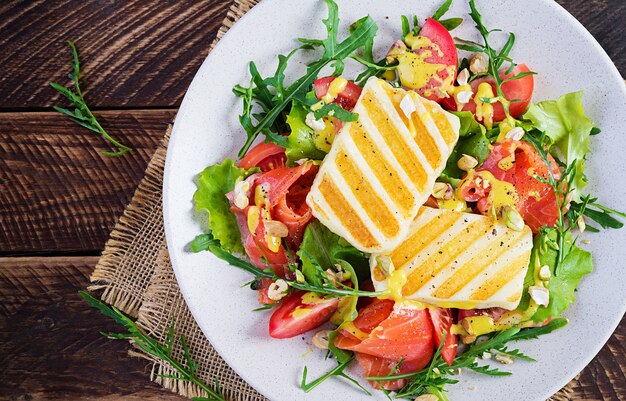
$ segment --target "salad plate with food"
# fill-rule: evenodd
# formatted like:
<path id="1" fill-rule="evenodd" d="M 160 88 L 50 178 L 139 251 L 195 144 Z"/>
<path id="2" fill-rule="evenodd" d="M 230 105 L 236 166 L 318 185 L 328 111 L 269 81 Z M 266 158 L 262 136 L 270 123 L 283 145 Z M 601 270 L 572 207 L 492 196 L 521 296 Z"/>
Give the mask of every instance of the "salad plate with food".
<path id="1" fill-rule="evenodd" d="M 502 400 L 543 400 L 558 390 L 593 358 L 618 324 L 626 306 L 624 267 L 626 256 L 623 203 L 626 198 L 623 123 L 626 119 L 626 92 L 620 75 L 591 35 L 556 3 L 470 0 L 417 2 L 305 1 L 268 0 L 255 7 L 234 26 L 210 54 L 192 83 L 178 114 L 167 155 L 164 190 L 164 206 L 167 241 L 179 285 L 198 324 L 219 353 L 248 382 L 271 400 L 318 399 Z"/>

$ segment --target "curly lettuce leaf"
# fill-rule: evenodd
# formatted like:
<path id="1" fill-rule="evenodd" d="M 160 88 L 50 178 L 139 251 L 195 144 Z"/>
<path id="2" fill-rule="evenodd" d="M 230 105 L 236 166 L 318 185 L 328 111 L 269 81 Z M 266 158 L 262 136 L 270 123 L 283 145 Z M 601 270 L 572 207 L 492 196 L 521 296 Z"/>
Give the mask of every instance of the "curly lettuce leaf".
<path id="1" fill-rule="evenodd" d="M 540 266 L 546 265 L 549 266 L 552 274 L 547 287 L 550 293 L 550 298 L 548 306 L 540 306 L 532 318 L 535 322 L 542 322 L 549 318 L 559 317 L 575 300 L 575 291 L 581 279 L 587 274 L 593 272 L 593 263 L 591 253 L 580 248 L 573 244 L 572 238 L 569 232 L 566 237 L 565 244 L 569 249 L 565 257 L 558 267 L 558 269 L 555 273 L 555 264 L 558 252 L 548 245 L 542 249 L 542 238 L 537 238 L 536 243 Z M 545 239 L 549 241 L 555 239 L 555 232 L 551 232 Z"/>
<path id="2" fill-rule="evenodd" d="M 461 124 L 459 134 L 459 139 L 448 160 L 441 177 L 443 181 L 448 181 L 453 184 L 466 174 L 465 172 L 459 169 L 457 165 L 458 160 L 465 154 L 469 155 L 475 158 L 482 164 L 488 157 L 490 150 L 490 143 L 485 134 L 485 128 L 477 122 L 471 112 L 451 112 L 459 118 Z"/>
<path id="3" fill-rule="evenodd" d="M 314 137 L 314 132 L 305 122 L 307 111 L 305 107 L 298 102 L 294 101 L 289 114 L 286 120 L 291 130 L 291 132 L 287 138 L 286 153 L 289 165 L 298 160 L 303 159 L 322 160 L 326 153 L 318 149 L 315 144 Z"/>
<path id="4" fill-rule="evenodd" d="M 556 100 L 540 102 L 536 104 L 531 103 L 523 118 L 531 121 L 537 129 L 545 133 L 564 156 L 567 166 L 575 162 L 576 168 L 576 175 L 572 187 L 572 200 L 580 201 L 582 194 L 582 190 L 586 185 L 586 178 L 584 174 L 585 155 L 589 152 L 590 134 L 595 125 L 590 118 L 585 115 L 582 103 L 583 91 L 563 95 Z"/>
<path id="5" fill-rule="evenodd" d="M 342 238 L 332 232 L 316 220 L 308 225 L 305 231 L 302 243 L 297 253 L 302 262 L 302 271 L 307 281 L 315 285 L 321 285 L 322 283 L 319 272 L 325 270 L 343 262 L 347 262 L 354 269 L 357 276 L 362 278 L 369 277 L 369 265 L 368 260 L 365 254 L 353 247 Z"/>
<path id="6" fill-rule="evenodd" d="M 244 252 L 240 233 L 235 216 L 230 210 L 230 204 L 225 195 L 234 189 L 237 178 L 246 177 L 258 169 L 246 170 L 235 166 L 234 160 L 226 159 L 223 163 L 210 166 L 204 169 L 199 175 L 196 182 L 198 188 L 194 194 L 195 210 L 208 212 L 208 225 L 214 238 L 219 240 L 223 249 L 232 252 Z"/>
<path id="7" fill-rule="evenodd" d="M 341 266 L 343 270 L 349 273 L 353 288 L 358 289 L 358 278 L 369 278 L 369 264 L 366 255 L 353 247 L 342 238 L 333 233 L 316 219 L 307 226 L 300 249 L 297 253 L 302 262 L 302 272 L 307 281 L 315 285 L 322 285 L 325 271 L 337 265 Z M 337 325 L 354 320 L 357 316 L 357 296 L 347 296 L 340 299 L 338 308 L 331 318 L 331 322 Z"/>

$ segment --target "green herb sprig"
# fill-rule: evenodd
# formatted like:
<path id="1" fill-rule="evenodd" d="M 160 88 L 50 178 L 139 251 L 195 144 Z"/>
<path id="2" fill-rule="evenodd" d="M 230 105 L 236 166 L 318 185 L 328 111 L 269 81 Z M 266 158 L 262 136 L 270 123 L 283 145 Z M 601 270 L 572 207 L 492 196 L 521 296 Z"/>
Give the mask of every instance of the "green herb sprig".
<path id="1" fill-rule="evenodd" d="M 328 379 L 332 377 L 342 377 L 352 383 L 363 391 L 368 395 L 372 395 L 369 391 L 362 386 L 358 381 L 351 377 L 347 375 L 344 371 L 351 363 L 354 359 L 354 355 L 348 359 L 340 363 L 335 367 L 321 376 L 314 380 L 309 383 L 306 383 L 308 371 L 306 365 L 304 368 L 300 386 L 306 394 Z"/>
<path id="2" fill-rule="evenodd" d="M 127 329 L 127 333 L 100 333 L 108 338 L 130 340 L 146 353 L 167 363 L 179 374 L 175 375 L 160 375 L 160 377 L 192 383 L 207 393 L 209 397 L 193 397 L 193 401 L 226 401 L 219 384 L 216 378 L 212 387 L 203 382 L 197 375 L 198 365 L 191 357 L 185 338 L 181 335 L 178 339 L 183 350 L 184 363 L 181 363 L 172 356 L 172 352 L 177 339 L 174 333 L 174 322 L 169 328 L 166 342 L 160 342 L 144 333 L 131 318 L 127 316 L 117 308 L 106 304 L 84 291 L 80 291 L 79 295 L 93 307 L 97 309 L 104 315 L 112 319 Z"/>
<path id="3" fill-rule="evenodd" d="M 237 267 L 254 275 L 255 279 L 268 278 L 273 280 L 282 279 L 292 288 L 299 290 L 315 292 L 330 298 L 335 297 L 351 296 L 376 297 L 384 294 L 380 291 L 366 291 L 354 289 L 339 283 L 335 287 L 329 279 L 320 284 L 313 284 L 306 281 L 288 280 L 277 276 L 271 268 L 261 269 L 242 259 L 222 249 L 219 242 L 210 233 L 198 235 L 190 245 L 192 252 L 209 251 L 219 258 L 225 261 L 231 265 Z M 295 270 L 295 264 L 290 267 Z"/>
<path id="4" fill-rule="evenodd" d="M 75 106 L 74 110 L 71 110 L 57 106 L 52 107 L 57 111 L 70 117 L 72 121 L 81 126 L 99 134 L 113 145 L 120 150 L 116 152 L 106 151 L 101 151 L 102 154 L 109 156 L 120 156 L 132 150 L 131 148 L 119 142 L 110 136 L 104 129 L 93 114 L 87 104 L 84 98 L 79 84 L 80 74 L 80 63 L 77 49 L 75 45 L 72 41 L 68 41 L 73 59 L 70 64 L 73 68 L 73 72 L 67 75 L 73 81 L 74 87 L 74 91 L 59 84 L 53 82 L 49 85 L 64 96 Z"/>
<path id="5" fill-rule="evenodd" d="M 545 326 L 525 329 L 514 327 L 491 335 L 484 341 L 477 341 L 472 344 L 449 365 L 444 361 L 441 355 L 444 341 L 440 345 L 428 367 L 415 373 L 395 374 L 384 376 L 371 376 L 366 379 L 374 381 L 385 381 L 401 379 L 412 379 L 408 384 L 396 393 L 396 398 L 406 398 L 413 399 L 423 394 L 429 393 L 437 395 L 442 401 L 447 401 L 445 394 L 445 385 L 458 383 L 458 380 L 453 378 L 460 369 L 466 368 L 481 374 L 493 376 L 506 376 L 512 373 L 500 370 L 487 365 L 479 365 L 477 359 L 487 352 L 494 351 L 522 360 L 535 361 L 518 350 L 509 350 L 506 345 L 512 341 L 532 339 L 551 332 L 566 325 L 568 320 L 561 318 L 553 320 Z"/>

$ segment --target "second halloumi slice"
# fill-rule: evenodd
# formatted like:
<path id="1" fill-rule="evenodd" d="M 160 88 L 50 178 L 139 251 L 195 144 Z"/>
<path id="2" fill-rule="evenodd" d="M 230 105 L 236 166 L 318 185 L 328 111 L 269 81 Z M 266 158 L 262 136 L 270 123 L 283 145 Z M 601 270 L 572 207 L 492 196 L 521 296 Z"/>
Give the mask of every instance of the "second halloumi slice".
<path id="1" fill-rule="evenodd" d="M 414 92 L 396 88 L 377 78 L 369 78 L 353 111 L 359 115 L 358 121 L 346 124 L 337 135 L 329 153 L 324 160 L 307 197 L 307 204 L 311 207 L 313 215 L 332 231 L 347 240 L 354 246 L 364 252 L 375 253 L 392 250 L 405 238 L 409 228 L 419 209 L 431 193 L 435 180 L 441 173 L 457 141 L 460 124 L 458 118 L 442 109 L 438 104 L 421 97 Z"/>
<path id="2" fill-rule="evenodd" d="M 517 307 L 521 298 L 524 280 L 530 259 L 532 247 L 532 234 L 528 225 L 521 231 L 512 230 L 503 223 L 488 216 L 423 207 L 412 225 L 408 236 L 402 244 L 386 255 L 372 255 L 370 262 L 372 277 L 376 290 L 401 291 L 402 298 L 415 300 L 439 306 L 465 309 L 499 307 L 511 310 Z M 388 279 L 397 270 L 403 270 L 402 279 Z M 389 288 L 399 283 L 401 288 Z"/>

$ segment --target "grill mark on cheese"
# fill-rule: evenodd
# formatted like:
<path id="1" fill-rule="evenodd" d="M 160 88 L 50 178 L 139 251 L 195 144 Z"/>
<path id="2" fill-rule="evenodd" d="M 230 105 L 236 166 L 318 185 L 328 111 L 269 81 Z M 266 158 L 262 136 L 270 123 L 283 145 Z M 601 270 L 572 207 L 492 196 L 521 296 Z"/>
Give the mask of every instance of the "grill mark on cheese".
<path id="1" fill-rule="evenodd" d="M 450 227 L 461 217 L 450 212 L 445 214 L 437 216 L 425 224 L 408 238 L 397 248 L 391 253 L 390 257 L 392 262 L 396 268 L 400 268 L 415 258 L 418 253 Z"/>
<path id="2" fill-rule="evenodd" d="M 312 209 L 315 209 L 318 214 L 323 218 L 327 220 L 330 220 L 329 216 L 319 204 L 317 201 L 313 200 L 312 201 Z"/>
<path id="3" fill-rule="evenodd" d="M 515 302 L 519 300 L 521 298 L 522 294 L 521 292 L 517 292 L 507 298 L 507 301 L 511 302 Z"/>
<path id="4" fill-rule="evenodd" d="M 486 218 L 470 223 L 467 227 L 441 247 L 437 253 L 431 256 L 419 266 L 414 269 L 408 277 L 407 282 L 402 291 L 404 295 L 411 295 L 421 288 L 432 278 L 446 267 L 464 251 L 467 247 L 470 244 L 493 229 L 494 223 L 492 219 Z"/>
<path id="5" fill-rule="evenodd" d="M 398 222 L 371 185 L 364 177 L 352 160 L 348 157 L 347 152 L 340 152 L 336 156 L 335 163 L 339 172 L 351 189 L 354 197 L 361 205 L 375 225 L 386 237 L 392 237 L 398 234 L 399 228 Z"/>
<path id="6" fill-rule="evenodd" d="M 407 118 L 404 112 L 400 107 L 399 103 L 395 97 L 397 97 L 394 90 L 386 87 L 384 87 L 397 113 L 413 135 L 413 138 L 419 147 L 428 162 L 433 169 L 439 168 L 442 161 L 442 154 L 434 139 L 430 135 L 426 127 L 417 112 L 412 113 L 411 118 Z M 441 118 L 447 119 L 443 114 Z"/>
<path id="7" fill-rule="evenodd" d="M 350 128 L 349 133 L 359 152 L 383 187 L 390 197 L 402 211 L 404 217 L 413 209 L 415 200 L 411 189 L 407 188 L 396 169 L 392 167 L 388 160 L 383 156 L 382 152 L 371 138 L 363 129 L 360 123 L 354 123 Z"/>
<path id="8" fill-rule="evenodd" d="M 425 170 L 415 154 L 411 151 L 409 145 L 404 139 L 398 127 L 389 120 L 389 118 L 381 114 L 383 107 L 379 100 L 375 98 L 371 92 L 365 92 L 362 96 L 361 102 L 369 118 L 377 129 L 383 139 L 407 174 L 420 192 L 424 191 L 428 178 Z"/>
<path id="9" fill-rule="evenodd" d="M 491 243 L 486 249 L 482 251 L 461 267 L 438 288 L 432 295 L 438 298 L 449 298 L 462 289 L 479 274 L 488 267 L 504 253 L 519 243 L 524 236 L 519 233 L 511 230 L 506 232 L 503 236 L 499 237 L 496 242 Z"/>
<path id="10" fill-rule="evenodd" d="M 318 187 L 320 193 L 324 198 L 332 211 L 342 223 L 353 238 L 365 246 L 370 247 L 378 246 L 379 244 L 370 231 L 344 196 L 337 188 L 327 175 L 324 175 Z"/>
<path id="11" fill-rule="evenodd" d="M 456 134 L 453 129 L 447 117 L 439 110 L 426 102 L 422 102 L 428 111 L 434 117 L 433 119 L 441 136 L 448 145 L 449 145 L 456 141 Z"/>
<path id="12" fill-rule="evenodd" d="M 485 300 L 492 296 L 524 269 L 529 258 L 530 250 L 519 255 L 503 267 L 489 279 L 483 282 L 470 296 L 470 300 Z"/>

